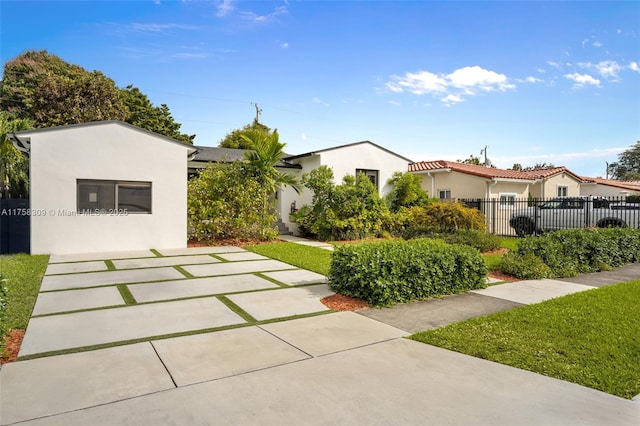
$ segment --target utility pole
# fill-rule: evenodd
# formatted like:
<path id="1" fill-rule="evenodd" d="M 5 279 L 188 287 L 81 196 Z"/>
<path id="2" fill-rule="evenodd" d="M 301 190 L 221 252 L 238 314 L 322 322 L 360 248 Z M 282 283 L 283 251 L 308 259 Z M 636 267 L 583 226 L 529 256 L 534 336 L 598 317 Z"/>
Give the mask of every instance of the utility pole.
<path id="1" fill-rule="evenodd" d="M 606 178 L 608 181 L 609 177 L 609 162 L 606 162 Z"/>
<path id="2" fill-rule="evenodd" d="M 262 110 L 257 103 L 252 103 L 253 106 L 254 104 L 256 111 L 256 117 L 255 119 L 256 123 L 259 123 L 260 117 L 260 113 L 261 115 Z"/>
<path id="3" fill-rule="evenodd" d="M 485 145 L 484 150 L 483 148 L 480 152 L 481 155 L 484 154 L 484 165 L 486 168 L 488 163 L 487 154 L 487 150 L 488 146 Z"/>

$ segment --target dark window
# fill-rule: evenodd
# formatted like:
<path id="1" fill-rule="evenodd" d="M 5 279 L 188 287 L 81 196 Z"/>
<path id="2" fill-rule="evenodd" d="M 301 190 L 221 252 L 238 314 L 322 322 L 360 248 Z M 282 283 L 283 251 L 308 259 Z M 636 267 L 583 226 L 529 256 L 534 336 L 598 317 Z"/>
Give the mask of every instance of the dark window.
<path id="1" fill-rule="evenodd" d="M 77 209 L 79 213 L 121 211 L 129 213 L 151 213 L 151 182 L 114 181 L 106 180 L 87 180 L 77 179 Z"/>
<path id="2" fill-rule="evenodd" d="M 442 189 L 438 190 L 438 198 L 441 200 L 450 200 L 451 198 L 451 191 L 447 189 Z"/>
<path id="3" fill-rule="evenodd" d="M 357 169 L 356 170 L 356 176 L 360 173 L 362 173 L 366 175 L 370 180 L 376 188 L 378 191 L 378 177 L 379 171 L 377 170 Z"/>

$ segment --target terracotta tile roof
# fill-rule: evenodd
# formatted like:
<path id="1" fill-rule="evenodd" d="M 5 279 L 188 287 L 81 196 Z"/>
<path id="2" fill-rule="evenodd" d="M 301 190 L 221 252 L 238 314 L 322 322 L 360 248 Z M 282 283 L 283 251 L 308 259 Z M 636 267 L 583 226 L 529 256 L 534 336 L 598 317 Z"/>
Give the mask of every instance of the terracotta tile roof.
<path id="1" fill-rule="evenodd" d="M 640 181 L 621 181 L 610 179 L 583 177 L 583 180 L 588 183 L 594 183 L 613 187 L 630 190 L 636 191 L 640 191 Z"/>
<path id="2" fill-rule="evenodd" d="M 573 173 L 565 167 L 558 167 L 547 169 L 539 169 L 523 171 L 506 170 L 470 164 L 440 160 L 436 161 L 424 161 L 410 164 L 408 170 L 411 172 L 424 172 L 449 169 L 449 170 L 490 179 L 510 179 L 533 180 L 547 178 L 555 175 L 564 172 L 576 178 L 578 180 L 582 182 L 583 178 Z"/>

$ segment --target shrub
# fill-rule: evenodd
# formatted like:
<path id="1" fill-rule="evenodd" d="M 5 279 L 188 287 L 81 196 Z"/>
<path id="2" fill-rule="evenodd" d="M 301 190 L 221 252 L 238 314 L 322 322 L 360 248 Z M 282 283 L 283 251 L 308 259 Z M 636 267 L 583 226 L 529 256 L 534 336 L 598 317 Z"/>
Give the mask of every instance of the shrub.
<path id="1" fill-rule="evenodd" d="M 403 237 L 408 238 L 415 238 L 423 235 L 427 235 L 437 233 L 449 233 L 461 230 L 478 230 L 482 231 L 486 230 L 485 216 L 476 209 L 466 207 L 460 203 L 444 202 L 437 202 L 424 207 L 412 207 L 409 211 L 410 216 L 408 225 L 405 230 Z"/>
<path id="2" fill-rule="evenodd" d="M 384 236 L 391 230 L 396 229 L 395 218 L 390 214 L 386 205 L 380 197 L 377 190 L 367 176 L 361 173 L 354 177 L 349 175 L 345 176 L 341 185 L 335 186 L 333 182 L 333 172 L 327 166 L 322 166 L 303 176 L 303 183 L 314 192 L 312 206 L 304 206 L 296 213 L 291 215 L 292 220 L 299 224 L 301 232 L 305 235 L 314 237 L 321 240 L 345 240 Z"/>
<path id="3" fill-rule="evenodd" d="M 487 272 L 485 264 L 479 252 L 471 247 L 449 245 L 440 240 L 416 239 L 409 241 L 397 240 L 338 246 L 332 254 L 329 278 L 331 289 L 342 294 L 363 299 L 375 306 L 386 306 L 401 302 L 427 298 L 431 296 L 456 293 L 484 287 Z"/>
<path id="4" fill-rule="evenodd" d="M 417 238 L 417 237 L 428 238 L 441 239 L 450 244 L 457 244 L 469 246 L 477 249 L 481 252 L 485 252 L 497 250 L 501 247 L 501 238 L 495 235 L 489 234 L 483 231 L 475 230 L 460 230 L 450 233 L 422 233 L 411 237 L 408 232 L 404 235 L 406 239 Z"/>
<path id="5" fill-rule="evenodd" d="M 264 223 L 262 191 L 259 182 L 248 174 L 242 161 L 231 163 L 216 163 L 199 172 L 197 176 L 191 179 L 188 184 L 188 218 L 189 228 L 194 232 L 193 237 L 200 241 L 205 241 L 229 239 L 247 240 L 264 239 L 274 239 L 277 235 L 276 227 L 264 233 L 260 224 Z M 271 223 L 275 223 L 277 216 L 273 210 Z"/>
<path id="6" fill-rule="evenodd" d="M 625 201 L 628 203 L 640 203 L 640 195 L 630 195 L 626 197 Z"/>
<path id="7" fill-rule="evenodd" d="M 541 258 L 533 254 L 527 254 L 523 255 L 512 252 L 507 252 L 502 258 L 500 266 L 500 270 L 504 273 L 513 276 L 524 279 L 541 279 L 551 277 L 551 269 L 545 264 Z"/>
<path id="8" fill-rule="evenodd" d="M 589 229 L 568 229 L 547 233 L 539 237 L 530 236 L 521 240 L 515 253 L 520 257 L 531 256 L 538 258 L 550 269 L 550 277 L 566 277 L 584 273 L 596 272 L 606 270 L 626 264 L 640 261 L 640 230 L 625 228 L 591 228 Z M 502 272 L 510 273 L 502 267 Z M 521 275 L 511 274 L 523 278 Z"/>
<path id="9" fill-rule="evenodd" d="M 429 194 L 421 188 L 422 176 L 407 172 L 395 172 L 391 179 L 387 183 L 393 186 L 392 191 L 388 193 L 385 199 L 389 208 L 392 212 L 396 212 L 403 208 L 408 208 L 416 206 L 426 206 L 436 201 L 435 199 L 429 198 Z"/>

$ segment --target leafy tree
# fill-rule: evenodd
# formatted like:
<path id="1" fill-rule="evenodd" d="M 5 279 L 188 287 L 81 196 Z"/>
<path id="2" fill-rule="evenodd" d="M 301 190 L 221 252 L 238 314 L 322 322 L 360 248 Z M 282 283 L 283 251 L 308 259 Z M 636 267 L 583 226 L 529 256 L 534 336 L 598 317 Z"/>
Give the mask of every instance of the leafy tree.
<path id="1" fill-rule="evenodd" d="M 636 180 L 640 180 L 640 141 L 637 141 L 633 146 L 618 155 L 618 161 L 609 165 L 609 171 L 614 179 L 626 181 Z"/>
<path id="2" fill-rule="evenodd" d="M 514 163 L 512 167 L 508 170 L 518 171 L 522 171 L 523 170 L 523 166 L 519 163 Z"/>
<path id="3" fill-rule="evenodd" d="M 421 184 L 422 180 L 421 176 L 408 172 L 396 172 L 388 182 L 389 184 L 393 185 L 393 189 L 386 197 L 387 204 L 392 212 L 396 212 L 402 208 L 408 208 L 416 206 L 425 206 L 431 203 L 428 193 L 422 189 Z"/>
<path id="4" fill-rule="evenodd" d="M 144 93 L 134 86 L 130 85 L 120 91 L 124 103 L 128 109 L 128 115 L 125 121 L 131 124 L 159 134 L 161 134 L 186 143 L 192 144 L 196 135 L 188 135 L 180 133 L 181 124 L 175 122 L 171 114 L 167 105 L 163 104 L 159 107 L 155 107 Z"/>
<path id="5" fill-rule="evenodd" d="M 469 158 L 462 160 L 460 159 L 456 161 L 459 163 L 469 164 L 476 165 L 482 165 L 482 163 L 479 158 L 479 157 L 472 155 L 470 155 Z"/>
<path id="6" fill-rule="evenodd" d="M 7 197 L 14 198 L 27 198 L 29 189 L 29 160 L 26 154 L 21 152 L 15 148 L 9 138 L 8 134 L 17 131 L 33 128 L 33 124 L 29 120 L 21 119 L 10 120 L 6 112 L 0 110 L 0 194 L 3 198 Z M 4 190 L 8 185 L 9 191 Z"/>
<path id="7" fill-rule="evenodd" d="M 246 152 L 247 168 L 250 173 L 257 181 L 262 189 L 262 199 L 263 205 L 261 227 L 266 239 L 276 220 L 275 208 L 273 195 L 277 189 L 286 186 L 290 186 L 297 192 L 301 192 L 301 186 L 296 177 L 290 174 L 280 172 L 276 167 L 284 155 L 283 147 L 287 144 L 279 142 L 279 135 L 276 131 L 269 134 L 257 129 L 248 129 L 240 136 L 253 148 Z"/>
<path id="8" fill-rule="evenodd" d="M 251 141 L 242 136 L 245 135 L 250 131 L 258 131 L 265 134 L 265 137 L 274 133 L 278 130 L 271 131 L 269 127 L 260 123 L 254 119 L 252 123 L 244 126 L 242 129 L 236 129 L 226 135 L 225 138 L 220 141 L 219 146 L 224 148 L 243 149 L 252 149 Z"/>
<path id="9" fill-rule="evenodd" d="M 198 172 L 197 176 L 188 181 L 188 220 L 189 228 L 192 232 L 192 238 L 202 242 L 209 242 L 217 240 L 234 240 L 249 241 L 263 238 L 263 230 L 257 225 L 261 222 L 262 206 L 262 189 L 258 181 L 249 175 L 246 168 L 246 163 L 238 161 L 231 163 L 212 163 L 205 169 Z M 272 237 L 276 236 L 274 231 Z"/>
<path id="10" fill-rule="evenodd" d="M 118 88 L 113 80 L 98 71 L 89 72 L 80 66 L 67 63 L 60 58 L 44 51 L 29 51 L 5 63 L 3 78 L 0 84 L 0 110 L 7 112 L 9 119 L 30 119 L 37 128 L 104 120 L 122 120 L 160 134 L 191 144 L 195 136 L 186 135 L 179 133 L 180 124 L 176 123 L 171 115 L 168 106 L 154 107 L 139 90 L 129 86 L 125 89 Z"/>

